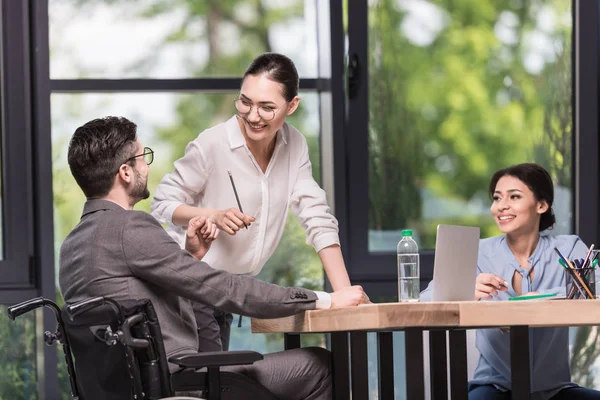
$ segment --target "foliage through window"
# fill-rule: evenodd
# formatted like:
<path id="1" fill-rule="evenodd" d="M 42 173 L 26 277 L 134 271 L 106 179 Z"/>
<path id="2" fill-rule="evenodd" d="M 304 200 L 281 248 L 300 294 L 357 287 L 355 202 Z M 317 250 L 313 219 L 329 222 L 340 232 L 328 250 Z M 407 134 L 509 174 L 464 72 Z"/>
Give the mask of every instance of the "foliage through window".
<path id="1" fill-rule="evenodd" d="M 441 223 L 481 226 L 483 238 L 498 233 L 489 214 L 488 183 L 493 171 L 512 164 L 530 161 L 538 162 L 550 171 L 555 181 L 557 226 L 554 233 L 571 233 L 572 100 L 571 44 L 572 26 L 571 2 L 567 0 L 505 1 L 488 0 L 476 1 L 375 0 L 369 2 L 369 251 L 394 251 L 402 229 L 411 228 L 416 232 L 421 249 L 433 249 L 435 241 L 436 226 Z"/>

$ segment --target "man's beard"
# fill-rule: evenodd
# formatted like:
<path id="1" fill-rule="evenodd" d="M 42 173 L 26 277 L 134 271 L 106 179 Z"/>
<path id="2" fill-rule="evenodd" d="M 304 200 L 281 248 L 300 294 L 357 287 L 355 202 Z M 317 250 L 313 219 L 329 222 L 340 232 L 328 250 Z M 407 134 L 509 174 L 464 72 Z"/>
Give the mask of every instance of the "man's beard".
<path id="1" fill-rule="evenodd" d="M 143 200 L 149 198 L 150 194 L 147 185 L 147 179 L 144 179 L 142 175 L 134 168 L 135 179 L 135 183 L 133 188 L 129 195 L 136 200 Z"/>

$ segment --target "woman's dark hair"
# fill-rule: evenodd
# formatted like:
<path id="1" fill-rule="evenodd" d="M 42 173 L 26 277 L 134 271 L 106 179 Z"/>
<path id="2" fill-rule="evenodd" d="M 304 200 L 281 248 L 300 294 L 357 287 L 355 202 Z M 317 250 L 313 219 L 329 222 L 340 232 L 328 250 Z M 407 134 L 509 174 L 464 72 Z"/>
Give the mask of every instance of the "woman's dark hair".
<path id="1" fill-rule="evenodd" d="M 136 124 L 123 117 L 109 117 L 93 120 L 76 129 L 69 143 L 68 154 L 68 163 L 73 176 L 87 198 L 93 198 L 102 197 L 108 194 L 114 183 L 115 175 L 121 165 L 127 162 L 129 158 L 134 156 L 137 149 L 135 141 L 137 128 Z"/>
<path id="2" fill-rule="evenodd" d="M 540 216 L 539 230 L 542 231 L 552 227 L 556 222 L 554 213 L 552 208 L 554 197 L 554 189 L 552 179 L 550 175 L 544 168 L 537 164 L 533 163 L 522 163 L 505 168 L 495 172 L 491 179 L 489 187 L 489 197 L 493 198 L 497 183 L 503 176 L 511 176 L 518 179 L 528 186 L 534 195 L 537 201 L 545 201 L 548 205 L 548 210 Z"/>
<path id="3" fill-rule="evenodd" d="M 243 82 L 248 75 L 257 76 L 265 73 L 269 79 L 282 85 L 282 95 L 288 102 L 298 95 L 299 83 L 298 73 L 292 60 L 285 56 L 277 53 L 264 53 L 253 60 L 245 72 L 242 81 Z"/>

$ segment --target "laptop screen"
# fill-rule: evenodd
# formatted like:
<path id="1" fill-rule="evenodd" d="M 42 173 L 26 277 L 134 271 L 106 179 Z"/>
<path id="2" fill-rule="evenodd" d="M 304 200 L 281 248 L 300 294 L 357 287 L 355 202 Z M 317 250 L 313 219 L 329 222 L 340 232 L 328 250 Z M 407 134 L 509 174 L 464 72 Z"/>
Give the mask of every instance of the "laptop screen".
<path id="1" fill-rule="evenodd" d="M 474 296 L 480 233 L 480 227 L 475 227 L 444 225 L 438 225 L 434 261 L 433 282 L 432 301 L 458 301 L 473 300 Z"/>

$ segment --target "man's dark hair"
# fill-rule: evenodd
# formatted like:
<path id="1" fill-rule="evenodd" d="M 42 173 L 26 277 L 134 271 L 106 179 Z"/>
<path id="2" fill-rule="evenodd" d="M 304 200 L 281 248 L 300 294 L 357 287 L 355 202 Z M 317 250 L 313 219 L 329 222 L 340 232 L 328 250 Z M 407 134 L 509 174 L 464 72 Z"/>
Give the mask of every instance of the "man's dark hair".
<path id="1" fill-rule="evenodd" d="M 285 56 L 277 53 L 264 53 L 253 60 L 245 72 L 242 81 L 249 75 L 256 76 L 266 74 L 269 79 L 282 85 L 282 95 L 288 102 L 298 95 L 299 81 L 298 72 L 292 60 Z"/>
<path id="2" fill-rule="evenodd" d="M 513 165 L 495 172 L 491 179 L 489 187 L 489 197 L 493 198 L 497 183 L 504 176 L 511 176 L 520 180 L 532 191 L 537 201 L 545 201 L 548 206 L 548 210 L 541 215 L 539 226 L 539 232 L 552 227 L 555 223 L 555 216 L 552 208 L 554 197 L 554 191 L 552 179 L 550 175 L 544 168 L 537 164 L 533 163 L 524 163 L 522 164 Z"/>
<path id="3" fill-rule="evenodd" d="M 120 166 L 136 153 L 137 149 L 136 140 L 136 134 L 137 128 L 136 124 L 123 117 L 108 116 L 108 117 L 93 120 L 76 129 L 69 143 L 68 156 L 68 163 L 73 176 L 87 198 L 93 198 L 102 197 L 108 194 L 114 183 L 115 175 L 118 171 Z"/>

